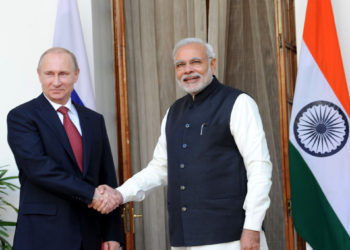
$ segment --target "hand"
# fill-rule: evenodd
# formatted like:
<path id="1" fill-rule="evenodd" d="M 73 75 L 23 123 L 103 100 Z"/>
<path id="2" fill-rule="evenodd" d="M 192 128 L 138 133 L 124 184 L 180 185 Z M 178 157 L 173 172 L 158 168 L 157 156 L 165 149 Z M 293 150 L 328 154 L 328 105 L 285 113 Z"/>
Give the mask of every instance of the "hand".
<path id="1" fill-rule="evenodd" d="M 92 203 L 87 207 L 91 208 L 93 208 L 103 214 L 108 214 L 121 204 L 123 203 L 123 198 L 120 192 L 112 188 L 107 185 L 100 185 L 99 187 L 95 189 L 95 192 Z"/>
<path id="2" fill-rule="evenodd" d="M 251 230 L 247 229 L 243 229 L 243 230 L 240 241 L 241 250 L 259 250 L 260 248 L 260 232 L 258 231 Z"/>
<path id="3" fill-rule="evenodd" d="M 104 187 L 99 188 L 95 188 L 94 196 L 93 197 L 92 202 L 87 206 L 90 208 L 94 208 L 94 209 L 99 211 L 108 206 L 108 202 L 107 195 L 105 196 L 103 196 L 104 192 Z"/>
<path id="4" fill-rule="evenodd" d="M 113 241 L 106 241 L 108 242 L 104 242 L 103 245 L 103 250 L 119 250 L 120 246 L 119 242 Z"/>

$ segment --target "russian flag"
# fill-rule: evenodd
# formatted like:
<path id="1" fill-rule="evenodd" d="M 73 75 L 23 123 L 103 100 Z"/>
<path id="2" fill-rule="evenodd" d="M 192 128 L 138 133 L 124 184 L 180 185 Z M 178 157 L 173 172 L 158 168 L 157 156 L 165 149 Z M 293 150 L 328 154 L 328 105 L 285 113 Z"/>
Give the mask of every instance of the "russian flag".
<path id="1" fill-rule="evenodd" d="M 75 86 L 71 96 L 73 101 L 94 110 L 96 110 L 95 100 L 90 73 L 83 36 L 78 8 L 76 0 L 59 0 L 57 12 L 53 46 L 66 48 L 75 54 L 80 69 L 80 73 L 78 81 Z"/>

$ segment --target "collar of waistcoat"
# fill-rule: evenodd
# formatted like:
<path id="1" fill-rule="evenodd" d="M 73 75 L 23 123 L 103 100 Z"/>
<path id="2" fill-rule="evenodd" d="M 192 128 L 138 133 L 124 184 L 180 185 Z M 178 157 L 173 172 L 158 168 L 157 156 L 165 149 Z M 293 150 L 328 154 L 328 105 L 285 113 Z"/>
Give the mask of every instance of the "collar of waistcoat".
<path id="1" fill-rule="evenodd" d="M 196 103 L 198 102 L 202 102 L 204 100 L 212 93 L 221 85 L 215 76 L 214 74 L 211 82 L 207 87 L 197 94 L 196 94 L 193 99 L 191 94 L 188 95 L 191 100 Z"/>

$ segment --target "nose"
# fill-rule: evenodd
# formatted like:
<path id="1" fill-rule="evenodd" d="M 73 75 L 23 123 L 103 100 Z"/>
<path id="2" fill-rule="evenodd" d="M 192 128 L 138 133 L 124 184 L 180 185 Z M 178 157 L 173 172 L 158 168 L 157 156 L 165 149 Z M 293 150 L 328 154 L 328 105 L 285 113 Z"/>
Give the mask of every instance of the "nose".
<path id="1" fill-rule="evenodd" d="M 61 83 L 58 75 L 56 75 L 53 81 L 53 85 L 57 87 L 61 85 Z"/>
<path id="2" fill-rule="evenodd" d="M 184 70 L 185 74 L 192 73 L 193 72 L 193 68 L 191 64 L 190 63 L 186 63 L 185 68 L 185 72 Z"/>

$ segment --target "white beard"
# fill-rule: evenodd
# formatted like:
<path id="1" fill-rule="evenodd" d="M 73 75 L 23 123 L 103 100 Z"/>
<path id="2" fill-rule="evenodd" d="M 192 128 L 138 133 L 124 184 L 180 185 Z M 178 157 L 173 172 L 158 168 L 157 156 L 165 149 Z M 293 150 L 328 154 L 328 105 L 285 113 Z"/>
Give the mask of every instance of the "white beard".
<path id="1" fill-rule="evenodd" d="M 177 82 L 180 87 L 186 92 L 192 95 L 198 94 L 200 92 L 209 85 L 212 80 L 213 74 L 212 76 L 212 72 L 210 66 L 208 67 L 208 71 L 203 75 L 196 73 L 185 75 L 182 76 L 181 80 L 176 79 Z M 192 84 L 186 84 L 183 80 L 187 77 L 198 77 L 196 76 L 200 77 L 200 82 L 194 84 L 196 86 L 191 86 Z"/>

